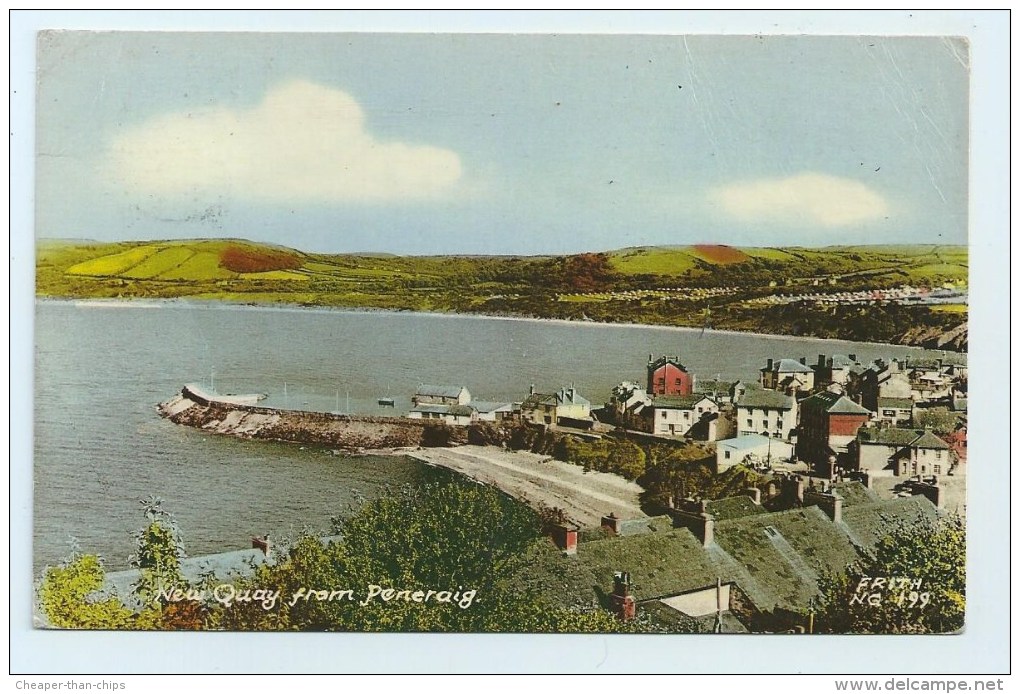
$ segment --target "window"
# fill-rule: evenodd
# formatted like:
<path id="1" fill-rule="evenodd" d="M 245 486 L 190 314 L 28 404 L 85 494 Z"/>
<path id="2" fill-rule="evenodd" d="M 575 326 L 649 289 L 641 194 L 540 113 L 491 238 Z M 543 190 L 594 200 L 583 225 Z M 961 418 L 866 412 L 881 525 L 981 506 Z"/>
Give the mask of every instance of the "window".
<path id="1" fill-rule="evenodd" d="M 774 437 L 777 438 L 781 438 L 782 434 L 780 431 L 776 431 L 775 433 L 774 431 Z"/>
<path id="2" fill-rule="evenodd" d="M 682 383 L 681 379 L 680 378 L 676 378 L 678 379 L 675 379 L 675 384 L 676 386 L 680 386 Z"/>
<path id="3" fill-rule="evenodd" d="M 747 425 L 748 428 L 753 427 L 753 422 L 751 419 L 747 419 L 746 421 Z"/>
<path id="4" fill-rule="evenodd" d="M 661 416 L 664 420 L 667 416 L 667 413 L 664 409 L 662 412 L 661 410 Z"/>
<path id="5" fill-rule="evenodd" d="M 763 427 L 767 429 L 768 427 L 768 420 L 766 419 L 767 420 L 763 420 L 762 425 Z"/>
<path id="6" fill-rule="evenodd" d="M 942 456 L 942 451 L 937 449 L 935 453 L 935 457 L 940 460 Z"/>
<path id="7" fill-rule="evenodd" d="M 939 465 L 934 465 L 933 468 L 933 474 L 937 474 L 935 475 L 941 474 L 941 466 Z"/>
<path id="8" fill-rule="evenodd" d="M 731 451 L 730 450 L 726 450 L 724 454 L 725 459 L 730 459 L 731 455 Z"/>

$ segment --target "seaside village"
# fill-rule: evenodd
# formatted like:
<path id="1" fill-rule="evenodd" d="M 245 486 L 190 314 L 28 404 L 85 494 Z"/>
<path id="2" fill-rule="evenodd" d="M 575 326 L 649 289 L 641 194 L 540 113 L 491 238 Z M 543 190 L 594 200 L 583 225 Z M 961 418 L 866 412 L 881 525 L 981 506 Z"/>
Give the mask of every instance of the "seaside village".
<path id="1" fill-rule="evenodd" d="M 567 524 L 550 526 L 548 550 L 535 557 L 524 580 L 565 606 L 596 603 L 626 621 L 640 615 L 671 630 L 727 633 L 808 631 L 821 575 L 842 570 L 903 524 L 918 523 L 949 511 L 964 513 L 967 431 L 967 355 L 947 355 L 934 359 L 882 359 L 864 363 L 853 354 L 803 358 L 770 358 L 761 366 L 757 382 L 700 379 L 675 356 L 648 356 L 646 383 L 622 382 L 613 388 L 609 401 L 597 409 L 571 385 L 552 392 L 536 392 L 534 385 L 520 403 L 474 402 L 466 387 L 420 386 L 407 417 L 440 420 L 454 426 L 511 418 L 556 431 L 592 438 L 613 432 L 646 441 L 700 441 L 715 449 L 715 474 L 740 464 L 771 477 L 764 491 L 756 486 L 737 496 L 717 500 L 676 499 L 665 516 L 634 518 L 605 514 L 598 529 Z"/>
<path id="2" fill-rule="evenodd" d="M 613 507 L 614 491 L 626 487 L 636 500 L 639 486 L 622 478 L 528 453 L 532 468 L 518 467 L 500 453 L 458 452 L 457 448 L 415 449 L 408 454 L 486 480 L 478 471 L 511 471 L 525 487 L 504 491 L 532 503 L 528 490 L 557 482 L 563 514 L 548 521 L 546 540 L 535 545 L 524 574 L 514 580 L 567 608 L 599 606 L 623 620 L 640 619 L 651 628 L 688 633 L 810 633 L 821 577 L 842 571 L 873 551 L 884 537 L 947 513 L 963 514 L 967 460 L 967 355 L 862 361 L 853 354 L 764 360 L 756 382 L 697 378 L 677 356 L 648 356 L 645 383 L 622 382 L 612 388 L 608 402 L 597 408 L 571 384 L 543 393 L 532 386 L 519 403 L 475 401 L 466 386 L 419 386 L 404 417 L 364 419 L 374 427 L 402 422 L 460 428 L 486 422 L 571 436 L 591 442 L 605 437 L 714 451 L 712 471 L 722 476 L 738 465 L 760 474 L 755 484 L 738 482 L 728 498 L 669 498 L 661 515 L 649 516 L 635 504 Z M 268 537 L 254 538 L 252 549 L 185 560 L 181 569 L 190 577 L 211 573 L 228 580 L 274 558 Z M 183 405 L 173 403 L 168 415 L 207 400 L 185 388 Z M 127 590 L 138 572 L 107 574 L 110 583 Z M 475 457 L 473 471 L 456 467 L 458 456 Z M 336 427 L 352 418 L 328 415 Z M 211 409 L 214 426 L 226 410 Z M 226 418 L 240 420 L 245 413 L 235 411 Z"/>

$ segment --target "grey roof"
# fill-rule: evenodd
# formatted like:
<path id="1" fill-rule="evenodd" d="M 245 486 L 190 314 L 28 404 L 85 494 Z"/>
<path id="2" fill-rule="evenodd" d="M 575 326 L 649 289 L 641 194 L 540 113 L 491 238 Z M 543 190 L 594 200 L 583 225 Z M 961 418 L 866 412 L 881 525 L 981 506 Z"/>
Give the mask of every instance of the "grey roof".
<path id="1" fill-rule="evenodd" d="M 470 416 L 474 411 L 470 405 L 447 405 L 426 403 L 422 403 L 411 408 L 411 412 L 431 413 L 436 414 L 458 416 Z"/>
<path id="2" fill-rule="evenodd" d="M 493 412 L 502 409 L 507 409 L 513 406 L 509 403 L 495 402 L 472 400 L 470 407 L 481 413 Z"/>
<path id="3" fill-rule="evenodd" d="M 772 371 L 778 373 L 813 373 L 812 369 L 799 361 L 795 359 L 790 359 L 781 359 L 773 365 Z M 769 369 L 766 368 L 762 370 L 768 371 Z"/>
<path id="4" fill-rule="evenodd" d="M 847 355 L 835 354 L 831 358 L 831 368 L 848 368 L 857 365 L 857 362 L 849 358 Z"/>
<path id="5" fill-rule="evenodd" d="M 713 516 L 718 521 L 729 520 L 767 512 L 764 508 L 753 502 L 749 496 L 736 496 L 707 502 L 707 512 Z"/>
<path id="6" fill-rule="evenodd" d="M 706 393 L 723 392 L 729 392 L 736 382 L 718 380 L 716 379 L 708 379 L 706 380 L 700 380 L 696 381 L 693 388 L 694 392 Z"/>
<path id="7" fill-rule="evenodd" d="M 572 387 L 564 387 L 557 391 L 555 395 L 557 403 L 558 404 L 591 405 L 590 401 L 584 398 L 578 394 L 575 388 L 571 386 Z"/>
<path id="8" fill-rule="evenodd" d="M 822 391 L 807 398 L 802 401 L 801 406 L 806 410 L 818 407 L 831 414 L 872 414 L 871 411 L 854 402 L 847 397 L 841 394 L 828 391 Z"/>
<path id="9" fill-rule="evenodd" d="M 452 386 L 430 385 L 423 384 L 418 386 L 416 394 L 431 397 L 444 397 L 457 398 L 465 388 L 462 386 Z"/>
<path id="10" fill-rule="evenodd" d="M 717 447 L 722 447 L 737 451 L 747 450 L 771 444 L 774 439 L 758 434 L 748 434 L 729 439 L 717 441 Z"/>
<path id="11" fill-rule="evenodd" d="M 757 390 L 748 389 L 739 399 L 737 403 L 737 408 L 758 408 L 781 409 L 792 409 L 795 404 L 794 397 L 777 391 L 767 389 Z"/>
<path id="12" fill-rule="evenodd" d="M 615 570 L 631 573 L 632 591 L 638 601 L 671 596 L 715 585 L 717 580 L 735 583 L 760 610 L 784 609 L 804 610 L 818 593 L 818 580 L 823 573 L 839 571 L 861 558 L 858 549 L 870 552 L 881 538 L 897 529 L 898 523 L 936 515 L 935 508 L 923 496 L 851 505 L 843 509 L 843 523 L 833 523 L 817 506 L 772 513 L 757 513 L 715 522 L 714 542 L 705 547 L 686 529 L 661 530 L 628 537 L 606 537 L 580 542 L 576 556 L 565 558 L 547 541 L 536 545 L 519 579 L 524 586 L 534 588 L 561 604 L 593 604 L 612 587 Z"/>
<path id="13" fill-rule="evenodd" d="M 918 439 L 912 442 L 911 446 L 917 448 L 940 449 L 948 449 L 949 445 L 929 430 L 925 430 Z"/>
<path id="14" fill-rule="evenodd" d="M 652 408 L 663 409 L 693 409 L 695 405 L 704 400 L 708 400 L 714 404 L 714 400 L 702 393 L 696 393 L 698 394 L 673 396 L 657 396 L 652 399 Z"/>
<path id="15" fill-rule="evenodd" d="M 873 491 L 857 481 L 846 481 L 836 483 L 832 485 L 832 490 L 843 499 L 843 508 L 845 509 L 851 506 L 877 502 L 880 500 L 877 494 Z"/>
<path id="16" fill-rule="evenodd" d="M 887 428 L 867 427 L 859 430 L 857 439 L 861 445 L 870 444 L 903 447 L 938 449 L 948 449 L 949 445 L 928 430 L 889 427 Z"/>
<path id="17" fill-rule="evenodd" d="M 899 498 L 867 504 L 844 507 L 842 514 L 843 525 L 854 543 L 868 552 L 872 551 L 880 540 L 898 530 L 902 524 L 914 525 L 920 520 L 934 520 L 938 515 L 938 511 L 927 498 L 920 495 L 903 498 Z"/>
<path id="18" fill-rule="evenodd" d="M 911 409 L 914 404 L 913 400 L 910 398 L 888 397 L 878 397 L 877 402 L 879 408 Z"/>

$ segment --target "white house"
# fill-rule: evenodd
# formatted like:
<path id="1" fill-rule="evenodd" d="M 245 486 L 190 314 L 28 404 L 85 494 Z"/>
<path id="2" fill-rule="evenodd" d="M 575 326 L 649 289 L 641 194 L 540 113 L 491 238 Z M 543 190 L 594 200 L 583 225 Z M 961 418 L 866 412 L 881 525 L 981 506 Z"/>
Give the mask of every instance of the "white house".
<path id="1" fill-rule="evenodd" d="M 793 445 L 787 442 L 770 437 L 762 436 L 758 434 L 750 434 L 717 442 L 716 467 L 716 475 L 736 465 L 741 464 L 751 467 L 768 464 L 786 463 L 793 457 L 794 451 Z"/>
<path id="2" fill-rule="evenodd" d="M 759 434 L 779 439 L 789 440 L 792 432 L 796 427 L 798 406 L 795 397 L 773 390 L 756 390 L 748 389 L 739 399 L 736 405 L 737 423 L 737 435 Z"/>
<path id="3" fill-rule="evenodd" d="M 667 436 L 694 436 L 708 440 L 714 440 L 712 421 L 718 416 L 719 406 L 713 399 L 700 394 L 683 396 L 659 396 L 654 398 L 651 405 L 652 415 L 652 433 Z M 693 430 L 700 425 L 706 431 L 697 433 Z"/>

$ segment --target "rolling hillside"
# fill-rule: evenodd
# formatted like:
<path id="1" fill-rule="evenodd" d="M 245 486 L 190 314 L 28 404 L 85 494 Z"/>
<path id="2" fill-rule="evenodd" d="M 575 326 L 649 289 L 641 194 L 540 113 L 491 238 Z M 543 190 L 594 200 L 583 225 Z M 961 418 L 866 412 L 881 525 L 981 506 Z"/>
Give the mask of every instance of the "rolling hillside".
<path id="1" fill-rule="evenodd" d="M 628 248 L 610 252 L 551 257 L 525 256 L 398 256 L 379 254 L 318 254 L 237 239 L 101 243 L 42 240 L 37 247 L 37 295 L 74 298 L 182 298 L 305 305 L 466 312 L 597 321 L 679 325 L 916 344 L 954 349 L 966 348 L 967 247 L 956 246 L 841 246 L 822 248 L 736 248 L 718 245 Z M 931 290 L 952 295 L 939 304 L 911 305 L 900 297 L 906 284 L 922 304 Z M 948 344 L 938 344 L 943 335 L 953 335 Z"/>

